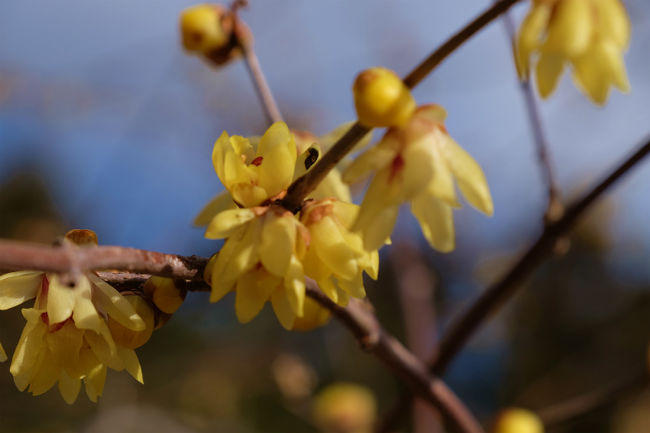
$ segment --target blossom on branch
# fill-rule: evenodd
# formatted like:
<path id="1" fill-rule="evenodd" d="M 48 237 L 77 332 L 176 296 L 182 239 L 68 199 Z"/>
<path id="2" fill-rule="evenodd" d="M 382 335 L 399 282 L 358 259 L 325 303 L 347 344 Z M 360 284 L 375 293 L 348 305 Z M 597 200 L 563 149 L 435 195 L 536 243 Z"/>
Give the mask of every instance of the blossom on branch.
<path id="1" fill-rule="evenodd" d="M 349 297 L 364 298 L 366 294 L 363 282 L 363 274 L 364 270 L 372 279 L 377 279 L 378 273 L 379 258 L 377 250 L 365 251 L 360 234 L 350 231 L 360 208 L 356 205 L 331 199 L 317 200 L 307 202 L 300 213 L 300 220 L 309 231 L 311 241 L 304 259 L 305 271 L 306 275 L 315 280 L 326 295 L 335 302 L 341 305 L 347 305 Z"/>
<path id="2" fill-rule="evenodd" d="M 446 111 L 438 105 L 426 105 L 418 108 L 405 126 L 390 128 L 380 142 L 358 157 L 344 172 L 343 180 L 350 184 L 373 174 L 373 179 L 363 199 L 353 230 L 361 232 L 366 250 L 375 250 L 385 243 L 389 237 L 396 220 L 401 203 L 410 202 L 411 210 L 418 220 L 425 237 L 433 248 L 445 252 L 452 251 L 455 246 L 452 209 L 459 206 L 453 180 L 470 204 L 489 216 L 493 211 L 492 200 L 484 174 L 475 160 L 450 137 L 444 125 Z"/>
<path id="3" fill-rule="evenodd" d="M 216 302 L 232 290 L 236 291 L 235 310 L 240 322 L 246 323 L 253 319 L 261 310 L 266 302 L 270 300 L 277 318 L 285 329 L 291 329 L 296 318 L 303 315 L 305 292 L 305 279 L 302 262 L 309 242 L 309 233 L 293 214 L 280 206 L 273 205 L 265 207 L 234 209 L 221 212 L 212 221 L 206 231 L 206 237 L 212 239 L 227 238 L 222 248 L 208 266 L 206 273 L 206 280 L 212 288 L 210 302 Z"/>
<path id="4" fill-rule="evenodd" d="M 543 98 L 548 97 L 555 89 L 566 63 L 573 65 L 573 77 L 578 87 L 597 104 L 605 104 L 612 84 L 623 92 L 629 91 L 629 84 L 623 60 L 623 51 L 627 48 L 629 41 L 629 21 L 624 7 L 620 0 L 533 0 L 532 8 L 522 23 L 516 42 L 515 52 L 517 68 L 522 79 L 528 79 L 531 67 L 531 57 L 536 57 L 535 72 L 538 91 Z"/>
<path id="5" fill-rule="evenodd" d="M 58 382 L 61 394 L 66 402 L 70 404 L 76 400 L 82 381 L 90 400 L 96 401 L 103 389 L 107 367 L 117 370 L 127 370 L 137 381 L 142 382 L 142 372 L 136 353 L 112 335 L 111 320 L 126 329 L 136 332 L 145 331 L 147 326 L 127 299 L 93 273 L 79 275 L 72 286 L 63 283 L 59 274 L 36 271 L 21 271 L 0 275 L 0 311 L 12 308 L 34 298 L 35 302 L 32 308 L 26 308 L 21 311 L 27 322 L 14 353 L 10 369 L 17 387 L 22 391 L 28 388 L 33 395 L 43 394 Z M 81 248 L 96 244 L 96 237 L 92 231 L 76 230 L 68 233 L 64 242 L 76 242 Z"/>

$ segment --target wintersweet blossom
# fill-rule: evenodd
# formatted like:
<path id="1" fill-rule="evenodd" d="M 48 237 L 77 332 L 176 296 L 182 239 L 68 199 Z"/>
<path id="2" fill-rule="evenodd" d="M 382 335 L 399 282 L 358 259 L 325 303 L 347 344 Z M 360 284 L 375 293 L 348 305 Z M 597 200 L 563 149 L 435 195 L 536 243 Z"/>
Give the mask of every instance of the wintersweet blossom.
<path id="1" fill-rule="evenodd" d="M 142 382 L 142 371 L 135 352 L 115 342 L 107 323 L 109 319 L 118 322 L 121 326 L 136 331 L 144 330 L 146 325 L 127 300 L 118 292 L 93 273 L 78 276 L 73 287 L 62 283 L 58 274 L 36 271 L 21 271 L 0 275 L 0 311 L 12 308 L 34 298 L 35 302 L 32 308 L 26 308 L 21 311 L 27 322 L 13 356 L 10 371 L 18 388 L 22 391 L 29 387 L 29 391 L 35 395 L 43 394 L 58 382 L 61 394 L 66 402 L 70 404 L 76 400 L 82 381 L 90 400 L 95 401 L 102 392 L 107 367 L 117 370 L 126 369 L 137 381 Z M 81 237 L 87 239 L 92 234 L 73 231 L 66 237 L 68 241 Z"/>
<path id="2" fill-rule="evenodd" d="M 531 57 L 536 57 L 535 71 L 537 86 L 541 96 L 546 98 L 554 91 L 566 63 L 573 65 L 573 77 L 578 86 L 596 103 L 603 104 L 607 99 L 610 87 L 613 85 L 623 92 L 629 91 L 629 84 L 623 60 L 623 53 L 628 46 L 630 30 L 629 21 L 624 7 L 620 0 L 534 0 L 530 11 L 522 23 L 517 39 L 515 53 L 519 73 L 523 79 L 528 77 L 531 66 Z"/>
<path id="3" fill-rule="evenodd" d="M 232 290 L 236 292 L 235 309 L 239 322 L 246 323 L 253 319 L 261 310 L 266 302 L 270 300 L 275 314 L 284 328 L 291 329 L 296 317 L 301 317 L 303 313 L 305 294 L 305 279 L 302 261 L 309 242 L 309 233 L 292 213 L 277 205 L 263 207 L 235 209 L 223 211 L 216 215 L 207 228 L 205 236 L 210 239 L 226 238 L 224 245 L 211 263 L 206 273 L 206 279 L 212 287 L 210 302 L 216 302 Z"/>
<path id="4" fill-rule="evenodd" d="M 347 123 L 322 136 L 318 137 L 307 131 L 290 131 L 284 123 L 278 122 L 271 127 L 265 136 L 267 137 L 266 144 L 273 139 L 272 145 L 267 144 L 261 148 L 262 137 L 250 137 L 246 138 L 235 136 L 229 137 L 229 142 L 238 143 L 237 148 L 246 150 L 239 153 L 242 163 L 230 158 L 231 171 L 241 171 L 241 163 L 260 167 L 251 170 L 274 172 L 268 157 L 265 164 L 265 152 L 272 148 L 278 153 L 277 147 L 281 148 L 286 159 L 278 173 L 281 178 L 282 190 L 273 189 L 273 194 L 282 195 L 292 181 L 306 173 L 339 138 L 351 127 L 351 123 Z M 225 184 L 226 190 L 213 198 L 195 218 L 194 225 L 205 226 L 221 211 L 235 208 L 256 206 L 271 198 L 270 191 L 259 192 L 259 189 L 232 182 Z M 339 169 L 334 168 L 308 197 L 318 199 L 333 197 L 342 201 L 351 202 L 349 187 L 342 181 Z M 218 145 L 221 150 L 226 142 L 223 135 L 215 144 L 213 159 L 216 170 L 218 166 L 222 172 L 226 170 L 222 150 L 216 151 Z M 257 190 L 260 198 L 256 200 L 245 200 L 236 203 L 235 195 L 237 190 Z M 360 149 L 369 143 L 372 134 L 367 134 L 356 147 Z M 292 143 L 296 146 L 296 157 L 287 147 Z M 248 179 L 251 184 L 256 183 L 256 178 L 252 176 Z M 226 176 L 221 176 L 218 169 L 217 173 L 223 182 Z M 267 135 L 272 127 L 276 132 Z M 290 164 L 293 169 L 289 177 Z"/>
<path id="5" fill-rule="evenodd" d="M 418 220 L 425 237 L 433 248 L 445 252 L 452 251 L 455 245 L 452 212 L 452 208 L 459 206 L 453 180 L 470 204 L 487 215 L 491 215 L 493 211 L 491 196 L 483 172 L 475 160 L 450 137 L 444 125 L 446 111 L 438 105 L 426 105 L 418 108 L 407 124 L 402 127 L 391 127 L 380 142 L 358 157 L 344 172 L 343 180 L 349 183 L 355 182 L 369 175 L 375 174 L 363 200 L 353 230 L 362 232 L 366 250 L 375 250 L 387 241 L 396 220 L 400 204 L 410 202 L 412 212 Z"/>
<path id="6" fill-rule="evenodd" d="M 379 260 L 377 250 L 365 251 L 361 235 L 350 230 L 357 216 L 359 209 L 357 205 L 343 202 L 333 199 L 325 199 L 314 201 L 308 201 L 303 207 L 300 214 L 300 220 L 309 231 L 310 243 L 304 258 L 305 274 L 316 281 L 325 294 L 340 305 L 346 305 L 350 296 L 360 298 L 364 298 L 366 294 L 363 283 L 363 274 L 364 270 L 373 279 L 377 278 Z"/>

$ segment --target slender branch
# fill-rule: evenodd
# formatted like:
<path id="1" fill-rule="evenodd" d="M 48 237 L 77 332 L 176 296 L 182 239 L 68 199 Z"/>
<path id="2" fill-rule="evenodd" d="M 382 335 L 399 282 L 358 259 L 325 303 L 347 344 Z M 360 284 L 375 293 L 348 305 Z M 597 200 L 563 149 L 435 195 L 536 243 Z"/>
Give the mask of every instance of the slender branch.
<path id="1" fill-rule="evenodd" d="M 346 154 L 350 152 L 356 143 L 371 129 L 361 125 L 357 122 L 306 174 L 299 178 L 289 187 L 287 196 L 282 201 L 284 207 L 290 210 L 299 209 L 307 194 L 313 190 Z M 520 0 L 500 0 L 493 5 L 455 34 L 433 52 L 410 72 L 403 80 L 407 87 L 413 88 L 453 52 L 480 30 Z"/>
<path id="2" fill-rule="evenodd" d="M 547 188 L 547 207 L 545 213 L 545 222 L 548 223 L 555 221 L 561 217 L 564 211 L 556 181 L 553 166 L 549 152 L 549 147 L 547 138 L 544 130 L 540 110 L 533 89 L 529 80 L 517 81 L 524 99 L 530 125 L 537 153 L 539 165 Z M 505 27 L 512 44 L 515 44 L 516 36 L 516 30 L 512 17 L 508 11 L 503 16 L 504 27 Z"/>
<path id="3" fill-rule="evenodd" d="M 234 40 L 237 45 L 242 51 L 247 69 L 254 87 L 264 110 L 265 115 L 269 124 L 283 120 L 281 113 L 273 96 L 253 47 L 253 39 L 249 29 L 243 23 L 239 18 L 237 13 L 240 8 L 248 6 L 246 1 L 235 0 L 231 6 L 230 11 L 233 17 L 234 28 L 233 34 Z"/>
<path id="4" fill-rule="evenodd" d="M 378 357 L 386 366 L 392 370 L 406 382 L 414 393 L 438 408 L 441 412 L 453 425 L 456 431 L 465 432 L 479 432 L 483 431 L 480 425 L 454 393 L 438 378 L 430 376 L 424 363 L 381 327 L 374 315 L 369 309 L 367 302 L 353 299 L 348 307 L 342 307 L 333 302 L 316 287 L 315 283 L 308 283 L 307 294 L 333 313 L 351 332 L 359 342 L 362 348 Z"/>
<path id="5" fill-rule="evenodd" d="M 69 273 L 73 271 L 81 272 L 95 270 L 118 269 L 124 271 L 190 280 L 197 280 L 201 279 L 207 259 L 194 256 L 188 257 L 117 246 L 77 247 L 51 246 L 4 240 L 0 240 L 0 268 L 16 270 L 37 270 L 64 273 Z"/>
<path id="6" fill-rule="evenodd" d="M 609 174 L 606 178 L 596 185 L 591 190 L 569 207 L 563 217 L 556 221 L 547 225 L 535 244 L 528 250 L 502 278 L 482 293 L 476 301 L 450 325 L 449 330 L 442 338 L 437 359 L 432 364 L 432 371 L 440 375 L 445 371 L 451 361 L 485 320 L 502 306 L 504 302 L 514 295 L 519 287 L 519 283 L 532 272 L 553 248 L 556 241 L 572 227 L 577 220 L 599 197 L 610 186 L 618 180 L 646 156 L 650 151 L 650 141 L 648 141 Z"/>
<path id="7" fill-rule="evenodd" d="M 622 397 L 630 393 L 638 391 L 648 387 L 648 376 L 646 372 L 621 379 L 608 385 L 554 404 L 543 409 L 537 411 L 538 415 L 544 424 L 545 428 L 549 430 L 572 421 L 593 411 L 617 401 Z"/>

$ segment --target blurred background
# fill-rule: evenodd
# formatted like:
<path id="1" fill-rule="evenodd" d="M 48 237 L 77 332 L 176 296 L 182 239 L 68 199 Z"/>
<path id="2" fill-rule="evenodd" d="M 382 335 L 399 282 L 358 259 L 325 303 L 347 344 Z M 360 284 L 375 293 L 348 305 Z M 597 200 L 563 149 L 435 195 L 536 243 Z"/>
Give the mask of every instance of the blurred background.
<path id="1" fill-rule="evenodd" d="M 0 4 L 0 237 L 49 243 L 72 227 L 96 230 L 100 242 L 182 254 L 212 255 L 220 246 L 190 224 L 194 216 L 221 188 L 209 157 L 220 131 L 243 135 L 260 135 L 267 125 L 243 63 L 237 61 L 219 70 L 181 51 L 177 17 L 188 1 L 3 0 Z M 648 227 L 650 163 L 638 167 L 589 213 L 572 236 L 567 254 L 547 260 L 512 303 L 483 329 L 455 361 L 445 379 L 482 421 L 488 422 L 502 406 L 517 405 L 540 411 L 566 398 L 626 382 L 631 389 L 588 415 L 555 424 L 553 432 L 650 432 L 650 393 L 643 391 L 650 329 L 650 231 Z M 233 311 L 234 295 L 210 306 L 204 293 L 190 294 L 181 310 L 138 351 L 146 383 L 142 387 L 124 373 L 109 373 L 103 398 L 95 406 L 82 395 L 73 407 L 65 404 L 55 389 L 37 398 L 16 390 L 6 362 L 0 366 L 0 431 L 317 432 L 311 413 L 312 396 L 338 380 L 366 386 L 374 394 L 380 414 L 391 406 L 402 385 L 377 361 L 364 353 L 337 322 L 310 333 L 287 333 L 277 324 L 269 307 L 249 325 L 238 324 Z M 368 282 L 367 290 L 383 324 L 425 356 L 451 316 L 502 273 L 541 231 L 546 196 L 503 22 L 495 22 L 450 57 L 413 92 L 420 103 L 437 102 L 448 110 L 447 128 L 484 168 L 495 201 L 495 215 L 488 219 L 467 206 L 455 212 L 457 249 L 444 256 L 428 248 L 408 211 L 401 214 L 394 248 L 383 251 L 379 282 Z M 355 75 L 368 66 L 383 65 L 403 75 L 441 42 L 489 5 L 490 1 L 452 2 L 370 0 L 313 2 L 251 0 L 241 15 L 255 33 L 257 54 L 288 125 L 320 135 L 355 117 L 350 89 Z M 650 124 L 650 4 L 646 0 L 626 0 L 632 24 L 632 42 L 625 59 L 633 92 L 625 95 L 613 91 L 605 108 L 594 107 L 573 85 L 568 74 L 541 110 L 557 175 L 565 200 L 583 192 L 647 136 Z M 10 352 L 24 324 L 18 308 L 0 315 L 0 340 Z M 429 308 L 436 314 L 435 323 L 404 321 L 415 305 L 421 319 Z M 523 3 L 512 10 L 518 24 L 528 6 Z M 407 415 L 398 421 L 402 432 L 414 429 Z"/>

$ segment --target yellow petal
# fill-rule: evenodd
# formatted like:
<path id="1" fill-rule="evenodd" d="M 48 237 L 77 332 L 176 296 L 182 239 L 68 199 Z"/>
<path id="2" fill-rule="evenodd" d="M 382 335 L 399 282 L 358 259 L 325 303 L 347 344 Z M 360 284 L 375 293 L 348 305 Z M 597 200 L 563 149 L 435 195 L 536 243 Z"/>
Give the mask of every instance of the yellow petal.
<path id="1" fill-rule="evenodd" d="M 525 18 L 521 25 L 517 38 L 515 54 L 516 54 L 516 64 L 520 79 L 524 79 L 528 77 L 529 73 L 529 58 L 532 52 L 539 47 L 543 32 L 546 28 L 550 15 L 551 9 L 546 5 L 543 4 L 539 5 L 535 5 Z"/>
<path id="2" fill-rule="evenodd" d="M 110 333 L 106 334 L 100 334 L 90 331 L 84 333 L 84 340 L 88 345 L 94 354 L 102 363 L 115 370 L 120 371 L 124 369 L 124 363 L 118 356 L 117 351 L 117 347 L 114 342 Z"/>
<path id="3" fill-rule="evenodd" d="M 261 140 L 258 148 L 257 155 L 262 157 L 263 159 L 259 168 L 259 185 L 265 189 L 269 196 L 273 196 L 277 194 L 288 187 L 292 180 L 297 154 L 294 138 L 287 126 L 284 122 L 276 122 L 267 130 Z"/>
<path id="4" fill-rule="evenodd" d="M 435 123 L 444 124 L 447 116 L 446 110 L 441 106 L 437 104 L 429 104 L 418 107 L 416 111 L 416 116 L 426 119 L 431 122 Z"/>
<path id="5" fill-rule="evenodd" d="M 439 137 L 439 144 L 432 149 L 434 157 L 431 159 L 433 171 L 427 189 L 429 193 L 455 207 L 459 206 L 455 190 L 453 178 L 446 155 L 447 142 L 451 140 L 449 136 L 441 131 L 436 133 Z"/>
<path id="6" fill-rule="evenodd" d="M 212 280 L 211 285 L 212 289 L 210 302 L 216 302 L 232 289 L 237 279 L 245 272 L 249 270 L 258 263 L 258 259 L 257 246 L 259 242 L 261 227 L 261 223 L 259 219 L 254 219 L 242 230 L 237 232 L 235 236 L 227 239 L 217 258 L 212 274 Z"/>
<path id="7" fill-rule="evenodd" d="M 361 255 L 349 246 L 341 232 L 341 228 L 334 222 L 332 218 L 325 217 L 316 223 L 309 226 L 312 239 L 312 245 L 317 255 L 333 273 L 347 279 L 353 278 L 358 272 L 358 267 L 356 259 Z"/>
<path id="8" fill-rule="evenodd" d="M 269 197 L 265 189 L 255 184 L 256 180 L 251 180 L 250 182 L 244 183 L 240 183 L 230 186 L 229 189 L 235 201 L 243 207 L 254 207 L 259 205 L 268 199 Z"/>
<path id="9" fill-rule="evenodd" d="M 236 206 L 229 192 L 225 191 L 215 197 L 208 203 L 205 206 L 195 218 L 193 222 L 194 226 L 207 226 L 217 214 L 223 211 L 236 208 Z"/>
<path id="10" fill-rule="evenodd" d="M 71 377 L 80 377 L 79 366 L 79 352 L 81 348 L 83 340 L 83 331 L 77 329 L 71 321 L 67 321 L 62 328 L 54 332 L 50 332 L 47 336 L 46 341 L 53 360 L 55 363 L 66 370 Z"/>
<path id="11" fill-rule="evenodd" d="M 29 391 L 35 396 L 40 395 L 46 392 L 54 386 L 58 380 L 62 369 L 46 356 L 41 358 L 35 374 L 31 380 L 29 386 Z"/>
<path id="12" fill-rule="evenodd" d="M 457 181 L 460 190 L 468 202 L 477 209 L 489 216 L 493 215 L 493 204 L 489 188 L 484 174 L 478 163 L 460 146 L 453 139 L 449 138 L 442 150 Z"/>
<path id="13" fill-rule="evenodd" d="M 398 145 L 393 137 L 384 137 L 382 142 L 369 149 L 356 158 L 344 171 L 342 175 L 342 179 L 345 183 L 350 184 L 360 181 L 369 175 L 374 171 L 378 170 L 390 164 L 397 154 L 398 149 Z M 384 146 L 380 144 L 385 143 Z"/>
<path id="14" fill-rule="evenodd" d="M 73 378 L 68 375 L 64 370 L 61 370 L 59 381 L 59 390 L 63 398 L 66 403 L 71 405 L 75 402 L 80 390 L 81 382 L 80 378 Z"/>
<path id="15" fill-rule="evenodd" d="M 131 304 L 114 288 L 105 282 L 94 273 L 86 274 L 91 281 L 93 288 L 92 295 L 95 302 L 99 307 L 113 319 L 122 325 L 134 331 L 141 331 L 145 329 L 146 325 L 136 312 Z"/>
<path id="16" fill-rule="evenodd" d="M 365 287 L 364 289 L 362 274 L 358 273 L 353 279 L 348 280 L 342 279 L 338 279 L 338 285 L 352 296 L 356 298 L 363 298 L 366 296 Z"/>
<path id="17" fill-rule="evenodd" d="M 360 226 L 360 228 L 364 242 L 364 248 L 368 251 L 376 250 L 386 243 L 390 236 L 398 216 L 399 206 L 393 206 L 381 209 L 380 209 L 374 214 L 374 218 L 368 219 L 366 224 Z"/>
<path id="18" fill-rule="evenodd" d="M 235 310 L 238 320 L 242 323 L 247 323 L 257 316 L 270 296 L 270 292 L 264 290 L 264 286 L 259 286 L 257 280 L 260 273 L 251 271 L 245 274 L 237 282 L 236 289 Z"/>
<path id="19" fill-rule="evenodd" d="M 284 328 L 288 330 L 292 329 L 296 316 L 292 309 L 288 299 L 287 298 L 286 291 L 282 288 L 274 291 L 271 297 L 271 301 L 273 309 L 279 321 Z"/>
<path id="20" fill-rule="evenodd" d="M 318 143 L 314 143 L 309 146 L 297 157 L 294 170 L 293 178 L 294 180 L 306 173 L 319 160 L 323 153 Z"/>
<path id="21" fill-rule="evenodd" d="M 71 316 L 76 299 L 76 288 L 67 286 L 61 283 L 57 274 L 46 274 L 49 281 L 49 287 L 47 299 L 47 313 L 49 317 L 50 324 L 53 324 L 62 322 Z M 80 277 L 78 283 L 84 284 L 85 277 Z"/>
<path id="22" fill-rule="evenodd" d="M 121 346 L 117 346 L 118 355 L 124 363 L 126 371 L 135 379 L 139 382 L 143 384 L 143 378 L 141 366 L 134 350 L 132 349 L 125 348 Z"/>
<path id="23" fill-rule="evenodd" d="M 248 167 L 242 159 L 240 155 L 231 150 L 225 153 L 224 157 L 224 177 L 221 179 L 226 188 L 231 189 L 233 185 L 241 183 L 246 183 L 244 184 L 252 183 L 256 180 L 255 171 L 251 168 Z M 234 200 L 241 203 L 240 198 L 235 195 L 235 191 L 231 191 Z"/>
<path id="24" fill-rule="evenodd" d="M 284 279 L 284 285 L 286 290 L 287 298 L 292 310 L 296 316 L 301 317 L 303 316 L 303 312 L 305 295 L 305 279 L 302 264 L 295 256 L 291 256 L 291 261 Z"/>
<path id="25" fill-rule="evenodd" d="M 552 18 L 549 24 L 547 37 L 542 50 L 549 53 L 557 54 L 563 57 L 569 58 L 580 55 L 586 50 L 591 40 L 593 33 L 593 13 L 591 1 L 579 0 L 562 0 L 557 3 L 554 10 Z"/>
<path id="26" fill-rule="evenodd" d="M 225 155 L 227 151 L 231 151 L 232 148 L 229 135 L 224 131 L 221 135 L 216 141 L 214 145 L 212 155 L 212 159 L 213 165 L 218 176 L 221 181 L 225 184 L 224 180 L 225 174 L 224 168 L 225 160 Z"/>
<path id="27" fill-rule="evenodd" d="M 592 0 L 597 10 L 598 22 L 598 32 L 604 40 L 610 40 L 621 49 L 626 48 L 629 42 L 630 32 L 630 26 L 628 17 L 624 6 L 622 2 L 618 0 Z"/>
<path id="28" fill-rule="evenodd" d="M 315 199 L 334 198 L 341 201 L 348 202 L 352 201 L 349 187 L 343 182 L 341 174 L 337 168 L 333 168 L 309 196 L 310 197 Z"/>
<path id="29" fill-rule="evenodd" d="M 104 387 L 106 376 L 107 369 L 105 365 L 98 362 L 89 372 L 84 379 L 85 385 L 85 390 L 88 397 L 92 402 L 97 402 L 98 397 L 102 395 Z M 92 356 L 92 352 L 90 355 Z"/>
<path id="30" fill-rule="evenodd" d="M 330 298 L 333 302 L 338 303 L 339 301 L 339 290 L 333 281 L 330 277 L 323 278 L 325 279 L 318 280 L 318 284 L 323 293 Z"/>
<path id="31" fill-rule="evenodd" d="M 5 351 L 1 343 L 0 345 L 0 362 L 3 362 L 7 360 L 8 359 Z"/>
<path id="32" fill-rule="evenodd" d="M 422 194 L 412 201 L 411 206 L 411 211 L 418 220 L 420 224 L 423 234 L 431 246 L 435 249 L 442 252 L 450 252 L 455 248 L 452 208 L 447 204 L 427 194 Z"/>
<path id="33" fill-rule="evenodd" d="M 222 239 L 230 236 L 244 224 L 255 218 L 255 213 L 250 209 L 244 208 L 242 209 L 237 208 L 229 210 L 223 211 L 217 214 L 208 225 L 204 236 L 209 239 Z"/>
<path id="34" fill-rule="evenodd" d="M 352 122 L 347 122 L 337 127 L 330 132 L 318 138 L 318 140 L 324 151 L 328 151 L 341 137 L 343 137 L 354 124 L 356 122 L 350 121 Z M 353 149 L 352 152 L 362 149 L 369 144 L 372 138 L 372 131 L 370 131 L 359 140 Z"/>
<path id="35" fill-rule="evenodd" d="M 543 52 L 540 57 L 536 67 L 536 77 L 538 92 L 542 98 L 547 98 L 555 90 L 563 69 L 564 60 L 561 56 L 554 54 Z"/>
<path id="36" fill-rule="evenodd" d="M 278 216 L 271 211 L 266 214 L 261 233 L 261 239 L 258 252 L 260 260 L 266 269 L 272 274 L 278 277 L 283 277 L 286 273 L 292 256 L 294 252 L 296 237 L 296 227 L 297 221 L 293 215 L 289 213 Z"/>
<path id="37" fill-rule="evenodd" d="M 35 372 L 35 368 L 39 362 L 39 358 L 46 349 L 44 338 L 48 331 L 47 327 L 41 320 L 41 311 L 31 308 L 22 310 L 23 315 L 27 320 L 27 324 L 23 330 L 16 348 L 13 355 L 10 371 L 14 377 L 14 381 L 18 389 L 22 391 L 27 387 Z"/>
<path id="38" fill-rule="evenodd" d="M 606 102 L 611 84 L 615 84 L 619 89 L 625 92 L 629 90 L 629 85 L 621 53 L 613 42 L 600 41 L 599 43 L 594 44 L 590 50 L 582 56 L 574 60 L 574 77 L 577 83 L 587 94 L 593 101 L 599 104 L 603 104 Z"/>
<path id="39" fill-rule="evenodd" d="M 403 161 L 403 168 L 395 173 L 393 181 L 400 184 L 400 192 L 403 201 L 410 200 L 420 192 L 426 188 L 433 176 L 435 164 L 431 147 L 435 145 L 438 141 L 441 134 L 437 129 L 433 134 L 427 134 L 414 142 L 409 143 L 402 153 Z"/>
<path id="40" fill-rule="evenodd" d="M 26 301 L 35 297 L 38 290 L 41 287 L 45 273 L 37 271 L 19 271 L 0 275 L 0 310 L 4 310 L 9 309 L 21 304 Z"/>

